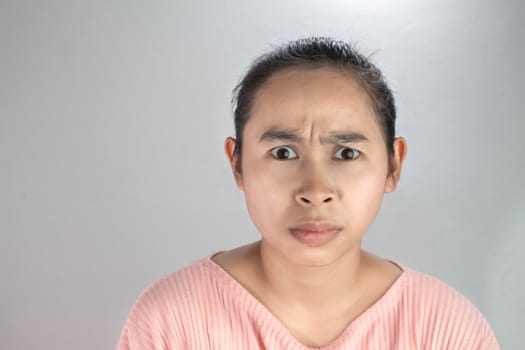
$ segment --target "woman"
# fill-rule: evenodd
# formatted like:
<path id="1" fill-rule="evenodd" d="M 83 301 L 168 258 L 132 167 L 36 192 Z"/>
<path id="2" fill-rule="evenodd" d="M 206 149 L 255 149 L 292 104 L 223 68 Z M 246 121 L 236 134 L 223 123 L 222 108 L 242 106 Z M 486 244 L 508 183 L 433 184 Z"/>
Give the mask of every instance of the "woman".
<path id="1" fill-rule="evenodd" d="M 407 149 L 405 139 L 395 136 L 395 108 L 392 94 L 378 69 L 348 44 L 325 38 L 309 38 L 292 42 L 258 58 L 236 89 L 235 125 L 237 138 L 226 139 L 225 148 L 238 187 L 244 192 L 248 211 L 262 239 L 252 244 L 212 255 L 163 278 L 147 290 L 136 303 L 122 333 L 117 349 L 481 349 L 499 349 L 490 326 L 478 310 L 462 295 L 440 281 L 364 251 L 361 247 L 362 238 L 378 213 L 384 194 L 395 190 Z"/>

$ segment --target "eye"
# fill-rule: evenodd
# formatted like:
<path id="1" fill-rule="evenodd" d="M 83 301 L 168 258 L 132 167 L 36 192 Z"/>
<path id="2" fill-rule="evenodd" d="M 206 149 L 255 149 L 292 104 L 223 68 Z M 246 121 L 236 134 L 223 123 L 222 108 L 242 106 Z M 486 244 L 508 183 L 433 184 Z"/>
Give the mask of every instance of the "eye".
<path id="1" fill-rule="evenodd" d="M 285 160 L 297 158 L 297 154 L 295 152 L 291 147 L 285 146 L 282 146 L 274 148 L 271 151 L 272 156 L 276 159 L 281 160 Z"/>
<path id="2" fill-rule="evenodd" d="M 360 154 L 360 152 L 354 149 L 346 147 L 341 147 L 336 151 L 335 156 L 337 159 L 348 160 L 352 160 L 358 158 Z"/>

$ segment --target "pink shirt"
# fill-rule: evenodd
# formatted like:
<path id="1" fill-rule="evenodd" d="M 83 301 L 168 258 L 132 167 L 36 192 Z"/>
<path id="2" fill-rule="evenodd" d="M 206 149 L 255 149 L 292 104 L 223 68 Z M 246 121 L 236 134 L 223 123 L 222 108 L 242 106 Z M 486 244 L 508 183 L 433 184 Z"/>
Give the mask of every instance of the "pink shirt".
<path id="1" fill-rule="evenodd" d="M 211 260 L 211 256 L 192 264 L 161 279 L 143 293 L 134 306 L 124 327 L 116 350 L 183 349 L 205 350 L 209 349 L 234 350 L 279 349 L 302 350 L 312 349 L 298 342 L 272 313 L 226 272 Z M 404 271 L 383 297 L 347 326 L 345 330 L 331 343 L 321 349 L 325 350 L 346 349 L 400 349 L 404 350 L 415 349 L 435 350 L 458 349 L 499 349 L 496 339 L 488 323 L 475 306 L 457 291 L 433 277 L 402 267 Z"/>

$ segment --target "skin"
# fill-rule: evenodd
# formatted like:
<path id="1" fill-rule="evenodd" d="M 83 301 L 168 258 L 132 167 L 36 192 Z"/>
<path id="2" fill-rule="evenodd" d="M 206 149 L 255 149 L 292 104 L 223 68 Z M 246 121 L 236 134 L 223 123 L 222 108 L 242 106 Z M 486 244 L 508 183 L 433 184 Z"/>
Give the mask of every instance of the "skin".
<path id="1" fill-rule="evenodd" d="M 217 255 L 213 260 L 229 273 L 275 315 L 298 341 L 308 346 L 317 347 L 324 346 L 335 340 L 351 322 L 380 298 L 402 273 L 399 267 L 361 249 L 362 238 L 378 213 L 385 193 L 392 192 L 397 185 L 406 151 L 405 139 L 399 137 L 394 140 L 395 155 L 392 159 L 392 173 L 388 168 L 388 155 L 384 139 L 367 95 L 349 73 L 333 68 L 296 68 L 276 73 L 257 91 L 250 117 L 243 132 L 243 147 L 240 172 L 235 169 L 239 159 L 234 155 L 235 139 L 229 137 L 225 142 L 225 150 L 234 174 L 237 186 L 243 191 L 250 216 L 262 237 L 259 242 Z M 293 229 L 304 223 L 325 224 L 340 228 L 330 241 L 324 242 L 306 242 L 296 237 Z M 333 138 L 342 134 L 347 135 L 346 140 Z M 343 155 L 351 155 L 350 159 L 343 159 Z"/>

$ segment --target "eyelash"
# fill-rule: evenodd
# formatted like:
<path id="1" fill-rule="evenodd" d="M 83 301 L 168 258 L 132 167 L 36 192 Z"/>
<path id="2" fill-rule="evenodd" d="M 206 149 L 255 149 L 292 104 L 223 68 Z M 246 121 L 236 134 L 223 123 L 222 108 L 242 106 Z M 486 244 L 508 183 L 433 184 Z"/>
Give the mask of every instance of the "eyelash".
<path id="1" fill-rule="evenodd" d="M 296 159 L 298 156 L 297 157 L 297 152 L 290 146 L 279 146 L 270 150 L 270 153 L 273 158 L 280 161 Z M 351 151 L 356 154 L 353 158 L 336 158 L 334 159 L 341 160 L 354 160 L 361 156 L 361 152 L 355 149 L 348 147 L 343 146 L 339 146 L 336 151 L 336 154 L 340 152 L 340 151 L 347 150 Z M 288 149 L 296 156 L 292 158 L 279 158 L 278 159 L 276 151 L 277 152 L 282 149 Z"/>
<path id="2" fill-rule="evenodd" d="M 293 148 L 289 146 L 279 146 L 270 150 L 270 152 L 271 156 L 277 160 L 283 161 L 284 160 L 288 160 L 297 158 L 297 154 Z M 279 150 L 283 150 L 284 149 L 288 149 L 295 154 L 295 157 L 293 158 L 288 158 L 284 159 L 280 158 L 277 157 L 277 153 Z"/>
<path id="3" fill-rule="evenodd" d="M 344 150 L 348 150 L 353 152 L 354 154 L 353 158 L 346 158 L 340 159 L 342 158 L 337 158 L 335 159 L 342 160 L 354 160 L 360 157 L 361 153 L 361 152 L 355 149 L 347 147 L 342 147 L 344 146 L 337 148 L 336 154 L 340 152 L 338 151 Z"/>

